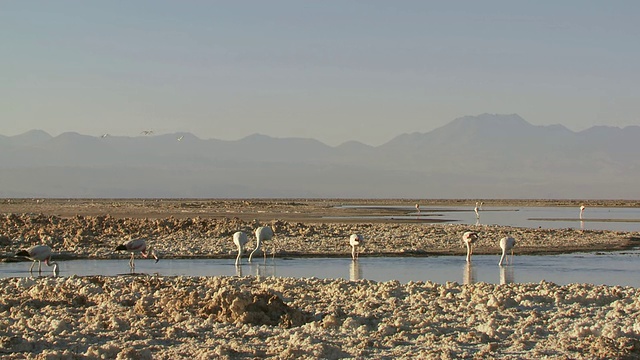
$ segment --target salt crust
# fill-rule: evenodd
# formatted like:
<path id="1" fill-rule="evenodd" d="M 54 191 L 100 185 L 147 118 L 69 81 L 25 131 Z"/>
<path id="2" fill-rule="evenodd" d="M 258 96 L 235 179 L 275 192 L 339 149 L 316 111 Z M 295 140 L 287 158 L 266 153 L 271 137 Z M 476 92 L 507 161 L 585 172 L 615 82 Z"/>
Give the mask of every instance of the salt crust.
<path id="1" fill-rule="evenodd" d="M 246 221 L 236 218 L 207 219 L 195 218 L 116 218 L 108 215 L 96 216 L 76 216 L 67 218 L 34 214 L 7 214 L 0 217 L 0 249 L 4 249 L 4 257 L 11 257 L 17 250 L 44 243 L 52 247 L 55 257 L 108 259 L 113 258 L 127 258 L 129 254 L 115 252 L 114 248 L 129 237 L 143 237 L 163 258 L 206 257 L 213 258 L 235 258 L 236 249 L 231 236 L 237 231 L 244 231 L 249 235 L 260 225 L 270 225 L 276 230 L 274 239 L 266 243 L 266 250 L 272 252 L 274 245 L 280 255 L 301 256 L 350 256 L 349 235 L 355 233 L 363 234 L 367 245 L 361 250 L 363 257 L 379 254 L 409 256 L 433 253 L 454 254 L 466 253 L 460 237 L 470 226 L 449 224 L 330 223 L 304 223 L 275 220 L 262 223 L 256 220 Z M 584 250 L 609 250 L 629 247 L 631 242 L 640 238 L 640 232 L 593 231 L 576 229 L 533 229 L 499 226 L 472 226 L 481 238 L 474 244 L 474 254 L 500 254 L 499 239 L 506 236 L 511 236 L 517 239 L 516 253 L 565 252 Z M 255 238 L 251 237 L 246 249 L 255 248 Z"/>
<path id="2" fill-rule="evenodd" d="M 638 288 L 576 284 L 561 286 L 551 283 L 497 285 L 485 283 L 462 285 L 455 283 L 412 282 L 405 284 L 394 281 L 385 282 L 262 277 L 159 277 L 147 276 L 101 277 L 73 277 L 8 278 L 0 280 L 0 353 L 3 359 L 69 359 L 86 358 L 141 359 L 277 358 L 281 359 L 316 358 L 476 358 L 570 358 L 577 359 L 636 358 L 640 356 L 640 304 Z"/>

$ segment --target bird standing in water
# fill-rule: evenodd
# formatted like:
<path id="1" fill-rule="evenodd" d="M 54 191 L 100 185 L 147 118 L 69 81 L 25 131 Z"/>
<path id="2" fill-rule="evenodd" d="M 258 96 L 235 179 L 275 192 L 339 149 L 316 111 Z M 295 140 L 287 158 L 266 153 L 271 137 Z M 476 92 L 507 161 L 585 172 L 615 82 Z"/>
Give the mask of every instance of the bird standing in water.
<path id="1" fill-rule="evenodd" d="M 36 245 L 26 250 L 22 250 L 16 253 L 16 256 L 20 256 L 25 257 L 33 261 L 33 262 L 28 272 L 32 272 L 34 266 L 37 260 L 39 264 L 38 272 L 41 273 L 41 265 L 43 260 L 47 266 L 53 266 L 53 273 L 56 274 L 58 273 L 58 263 L 51 261 L 51 255 L 52 251 L 50 247 L 46 245 Z"/>
<path id="2" fill-rule="evenodd" d="M 350 237 L 350 245 L 352 248 L 352 259 L 356 261 L 359 257 L 359 251 L 356 250 L 356 247 L 360 247 L 364 244 L 364 240 L 362 236 L 358 234 L 352 234 Z"/>
<path id="3" fill-rule="evenodd" d="M 273 231 L 270 227 L 266 226 L 262 226 L 255 230 L 256 240 L 256 247 L 251 253 L 248 261 L 251 262 L 252 260 L 253 254 L 257 251 L 261 249 L 262 244 L 264 240 L 271 240 L 273 237 Z M 264 257 L 265 262 L 266 260 L 266 253 L 267 252 L 263 251 Z M 275 244 L 274 249 L 273 255 L 275 258 Z"/>
<path id="4" fill-rule="evenodd" d="M 467 252 L 466 261 L 469 262 L 471 261 L 472 249 L 472 244 L 476 242 L 478 238 L 478 234 L 472 231 L 468 231 L 464 233 L 462 238 L 467 248 Z"/>
<path id="5" fill-rule="evenodd" d="M 233 241 L 236 246 L 237 246 L 238 250 L 238 253 L 235 264 L 237 267 L 241 261 L 241 259 L 243 252 L 244 245 L 248 242 L 248 238 L 246 234 L 243 232 L 239 231 L 233 234 Z"/>
<path id="6" fill-rule="evenodd" d="M 509 257 L 507 255 L 507 259 L 506 263 L 508 264 L 513 262 L 513 249 L 516 243 L 515 239 L 511 237 L 503 237 L 500 241 L 500 246 L 502 250 L 502 255 L 499 262 L 499 266 L 502 266 L 503 261 L 505 258 L 505 256 L 510 249 L 511 251 L 511 261 L 509 261 Z"/>
<path id="7" fill-rule="evenodd" d="M 145 258 L 152 256 L 155 260 L 156 264 L 159 260 L 154 250 L 150 246 L 148 248 L 145 239 L 132 239 L 116 247 L 115 251 L 119 251 L 123 250 L 131 252 L 131 258 L 129 264 L 131 269 L 135 269 L 134 259 L 135 253 L 139 253 Z"/>

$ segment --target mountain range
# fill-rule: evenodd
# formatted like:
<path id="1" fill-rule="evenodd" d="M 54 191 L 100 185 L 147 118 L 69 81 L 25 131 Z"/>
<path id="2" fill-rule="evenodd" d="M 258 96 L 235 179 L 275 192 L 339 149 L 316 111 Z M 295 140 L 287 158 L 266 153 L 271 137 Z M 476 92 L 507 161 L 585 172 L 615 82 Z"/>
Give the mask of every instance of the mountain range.
<path id="1" fill-rule="evenodd" d="M 483 114 L 458 118 L 430 132 L 402 134 L 379 146 L 370 146 L 353 140 L 334 147 L 313 139 L 301 138 L 278 138 L 256 134 L 234 141 L 201 138 L 189 133 L 130 137 L 120 136 L 92 136 L 69 132 L 54 137 L 41 130 L 32 130 L 16 136 L 0 136 L 0 197 L 193 198 L 475 198 L 633 199 L 640 197 L 640 141 L 640 126 L 617 127 L 597 126 L 576 133 L 561 125 L 534 126 L 517 115 Z"/>

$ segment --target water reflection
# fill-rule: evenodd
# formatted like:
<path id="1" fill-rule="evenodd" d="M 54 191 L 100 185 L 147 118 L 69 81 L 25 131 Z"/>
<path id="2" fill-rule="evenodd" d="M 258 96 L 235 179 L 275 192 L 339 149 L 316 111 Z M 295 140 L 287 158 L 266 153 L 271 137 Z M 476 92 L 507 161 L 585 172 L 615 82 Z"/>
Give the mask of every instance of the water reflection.
<path id="1" fill-rule="evenodd" d="M 250 267 L 251 272 L 256 276 L 263 277 L 273 276 L 277 276 L 276 268 L 276 264 L 275 261 L 269 264 L 266 263 L 262 264 L 255 264 L 253 263 L 249 265 Z"/>
<path id="2" fill-rule="evenodd" d="M 464 264 L 463 277 L 463 284 L 472 284 L 476 282 L 476 273 L 472 263 L 468 262 Z"/>
<path id="3" fill-rule="evenodd" d="M 500 266 L 500 284 L 505 284 L 514 283 L 515 276 L 514 275 L 514 267 L 512 266 Z"/>
<path id="4" fill-rule="evenodd" d="M 361 279 L 362 277 L 360 264 L 358 260 L 355 260 L 351 261 L 350 266 L 349 277 L 350 281 L 355 281 Z"/>

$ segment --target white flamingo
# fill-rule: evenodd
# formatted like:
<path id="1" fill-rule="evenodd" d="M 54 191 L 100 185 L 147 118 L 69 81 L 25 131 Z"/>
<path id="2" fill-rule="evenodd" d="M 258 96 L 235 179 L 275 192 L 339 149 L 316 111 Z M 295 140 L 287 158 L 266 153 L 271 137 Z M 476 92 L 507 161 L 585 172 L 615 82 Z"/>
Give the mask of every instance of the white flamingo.
<path id="1" fill-rule="evenodd" d="M 418 215 L 419 214 L 421 213 L 420 209 L 420 205 L 418 204 L 416 204 L 415 207 L 417 211 Z"/>
<path id="2" fill-rule="evenodd" d="M 271 240 L 273 237 L 273 231 L 270 227 L 266 226 L 262 226 L 255 230 L 256 240 L 256 247 L 251 253 L 248 261 L 251 262 L 252 260 L 253 254 L 257 251 L 261 249 L 262 243 L 265 240 Z M 266 253 L 267 252 L 263 251 L 264 257 L 265 262 L 266 260 Z M 274 249 L 273 255 L 275 258 L 275 244 Z"/>
<path id="3" fill-rule="evenodd" d="M 583 219 L 583 213 L 585 209 L 585 206 L 583 205 L 580 206 L 580 211 L 579 218 L 582 219 Z"/>
<path id="4" fill-rule="evenodd" d="M 511 237 L 503 237 L 500 241 L 500 246 L 502 250 L 502 255 L 499 262 L 499 266 L 502 266 L 503 261 L 505 258 L 505 255 L 507 259 L 506 263 L 508 264 L 513 262 L 513 249 L 516 243 L 515 239 Z M 507 256 L 506 255 L 509 250 L 511 250 L 511 261 L 509 261 L 509 257 Z"/>
<path id="5" fill-rule="evenodd" d="M 479 219 L 480 215 L 479 214 L 479 204 L 477 201 L 475 206 L 474 211 L 476 215 L 476 219 Z"/>
<path id="6" fill-rule="evenodd" d="M 356 247 L 360 248 L 359 247 L 364 245 L 364 240 L 362 236 L 358 234 L 352 234 L 350 237 L 349 243 L 352 248 L 352 259 L 355 260 L 359 258 L 359 251 L 356 250 Z"/>
<path id="7" fill-rule="evenodd" d="M 150 246 L 148 248 L 145 239 L 132 239 L 116 247 L 115 251 L 119 251 L 123 250 L 131 252 L 131 258 L 129 264 L 131 269 L 135 269 L 134 259 L 135 253 L 139 253 L 145 258 L 152 256 L 155 260 L 156 264 L 159 260 L 154 250 Z"/>
<path id="8" fill-rule="evenodd" d="M 41 273 L 41 265 L 43 260 L 47 266 L 53 266 L 53 271 L 56 275 L 58 271 L 58 263 L 51 261 L 51 255 L 52 251 L 50 247 L 46 245 L 36 245 L 26 250 L 22 250 L 16 253 L 16 256 L 20 256 L 25 257 L 33 261 L 33 262 L 28 272 L 32 272 L 34 266 L 37 260 L 39 264 L 38 272 Z"/>
<path id="9" fill-rule="evenodd" d="M 246 234 L 243 232 L 239 231 L 233 234 L 233 241 L 236 246 L 237 246 L 238 249 L 238 253 L 235 264 L 237 267 L 241 261 L 241 259 L 243 252 L 244 245 L 248 242 L 248 238 Z"/>
<path id="10" fill-rule="evenodd" d="M 471 261 L 472 249 L 472 244 L 476 242 L 478 238 L 478 234 L 472 231 L 468 231 L 464 233 L 462 238 L 467 248 L 467 252 L 466 261 L 469 262 Z"/>

